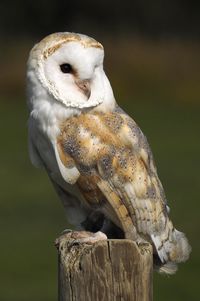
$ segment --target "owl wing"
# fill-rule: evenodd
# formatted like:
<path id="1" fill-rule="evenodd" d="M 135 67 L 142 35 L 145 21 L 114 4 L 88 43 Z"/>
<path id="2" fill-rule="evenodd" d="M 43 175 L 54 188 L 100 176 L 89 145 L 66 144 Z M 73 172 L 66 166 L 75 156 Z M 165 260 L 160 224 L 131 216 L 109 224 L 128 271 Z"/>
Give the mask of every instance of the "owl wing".
<path id="1" fill-rule="evenodd" d="M 110 198 L 110 202 L 113 206 L 118 203 L 117 208 L 120 220 L 123 218 L 126 222 L 126 232 L 128 237 L 130 237 L 129 232 L 134 225 L 139 238 L 143 238 L 151 241 L 154 234 L 161 233 L 165 227 L 166 223 L 166 219 L 168 219 L 166 201 L 162 185 L 158 177 L 153 157 L 146 138 L 137 125 L 126 113 L 120 113 L 120 117 L 122 118 L 121 125 L 118 133 L 114 130 L 119 139 L 122 144 L 115 153 L 114 157 L 110 156 L 112 163 L 112 176 L 108 176 L 105 157 L 97 162 L 98 169 L 101 179 L 97 184 L 101 191 L 108 196 L 114 194 L 115 200 L 117 195 L 119 201 L 117 202 Z M 132 226 L 129 220 L 130 217 L 132 224 Z"/>
<path id="2" fill-rule="evenodd" d="M 65 173 L 61 172 L 66 175 L 69 170 L 76 170 L 76 174 L 75 181 L 83 195 L 90 205 L 99 208 L 113 221 L 123 229 L 126 238 L 137 240 L 143 238 L 154 243 L 162 262 L 169 260 L 176 260 L 178 252 L 180 253 L 180 247 L 173 248 L 179 232 L 175 230 L 171 222 L 168 217 L 165 197 L 162 186 L 159 180 L 151 152 L 146 139 L 137 125 L 129 116 L 120 111 L 118 112 L 103 114 L 83 114 L 66 121 L 62 127 L 61 134 L 57 141 L 57 158 L 59 167 L 61 162 Z"/>
<path id="3" fill-rule="evenodd" d="M 114 222 L 121 226 L 128 238 L 135 237 L 136 232 L 143 236 L 149 236 L 159 231 L 164 227 L 166 216 L 166 209 L 165 198 L 161 184 L 158 178 L 153 158 L 146 139 L 137 125 L 129 116 L 122 112 L 99 115 L 85 115 L 69 119 L 62 127 L 62 133 L 55 145 L 55 151 L 56 157 L 61 174 L 66 181 L 71 184 L 77 183 L 81 191 L 91 204 L 98 203 L 100 199 L 106 198 L 113 210 L 105 206 L 106 202 L 104 202 L 104 210 Z M 136 231 L 132 230 L 136 227 Z"/>

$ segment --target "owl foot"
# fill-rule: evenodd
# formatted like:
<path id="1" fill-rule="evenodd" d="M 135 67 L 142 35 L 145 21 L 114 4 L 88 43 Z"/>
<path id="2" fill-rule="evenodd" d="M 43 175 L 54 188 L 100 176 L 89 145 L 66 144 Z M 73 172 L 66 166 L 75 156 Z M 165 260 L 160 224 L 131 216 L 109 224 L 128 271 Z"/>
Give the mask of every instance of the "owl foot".
<path id="1" fill-rule="evenodd" d="M 151 251 L 150 244 L 148 242 L 141 238 L 139 238 L 136 242 L 138 246 L 143 254 L 146 253 L 151 253 Z"/>
<path id="2" fill-rule="evenodd" d="M 68 237 L 75 240 L 72 241 L 72 245 L 80 244 L 83 243 L 92 244 L 102 240 L 107 240 L 107 237 L 103 232 L 99 231 L 95 233 L 90 232 L 86 231 L 72 231 L 67 233 L 66 232 L 67 237 Z"/>
<path id="3" fill-rule="evenodd" d="M 138 246 L 147 244 L 149 243 L 145 240 L 141 238 L 138 238 L 136 241 L 136 242 Z"/>

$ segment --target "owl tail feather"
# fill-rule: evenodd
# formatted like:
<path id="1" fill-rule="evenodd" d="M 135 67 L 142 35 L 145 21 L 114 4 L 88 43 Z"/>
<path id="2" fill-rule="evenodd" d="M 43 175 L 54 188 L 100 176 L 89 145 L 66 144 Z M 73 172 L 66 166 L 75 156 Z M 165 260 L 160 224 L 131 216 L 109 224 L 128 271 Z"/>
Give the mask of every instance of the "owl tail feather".
<path id="1" fill-rule="evenodd" d="M 171 222 L 172 221 L 168 221 L 164 230 L 160 233 L 151 235 L 151 237 L 156 249 L 156 251 L 160 260 L 160 264 L 158 264 L 158 270 L 162 273 L 172 274 L 176 272 L 177 268 L 177 263 L 184 262 L 189 258 L 189 255 L 191 251 L 191 248 L 186 237 L 184 233 L 180 232 L 174 228 Z"/>
<path id="2" fill-rule="evenodd" d="M 163 264 L 159 258 L 158 256 L 154 256 L 154 266 L 153 266 L 155 271 L 157 271 L 159 273 L 163 274 L 172 275 L 176 273 L 178 269 L 178 268 L 177 264 L 172 262 L 168 262 Z"/>

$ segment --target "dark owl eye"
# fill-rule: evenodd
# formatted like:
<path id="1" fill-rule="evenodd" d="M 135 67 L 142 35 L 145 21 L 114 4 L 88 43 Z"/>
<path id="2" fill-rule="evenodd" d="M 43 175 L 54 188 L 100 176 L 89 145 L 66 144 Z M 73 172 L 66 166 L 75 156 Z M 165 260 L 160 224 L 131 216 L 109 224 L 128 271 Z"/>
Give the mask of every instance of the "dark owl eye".
<path id="1" fill-rule="evenodd" d="M 63 73 L 71 73 L 72 71 L 72 66 L 70 64 L 66 63 L 62 64 L 61 63 L 60 68 Z"/>

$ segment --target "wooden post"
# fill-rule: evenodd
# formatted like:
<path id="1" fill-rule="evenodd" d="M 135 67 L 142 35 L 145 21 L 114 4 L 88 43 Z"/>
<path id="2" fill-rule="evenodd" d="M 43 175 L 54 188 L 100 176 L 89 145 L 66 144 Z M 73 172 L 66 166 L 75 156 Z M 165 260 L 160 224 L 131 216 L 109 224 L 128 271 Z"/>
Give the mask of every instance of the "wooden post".
<path id="1" fill-rule="evenodd" d="M 59 257 L 59 301 L 152 301 L 152 269 L 153 264 L 152 257 L 152 249 L 150 245 L 146 244 L 138 246 L 135 242 L 128 240 L 113 240 L 101 241 L 91 245 L 85 244 L 73 244 L 73 240 L 64 235 L 55 241 L 58 249 Z"/>

